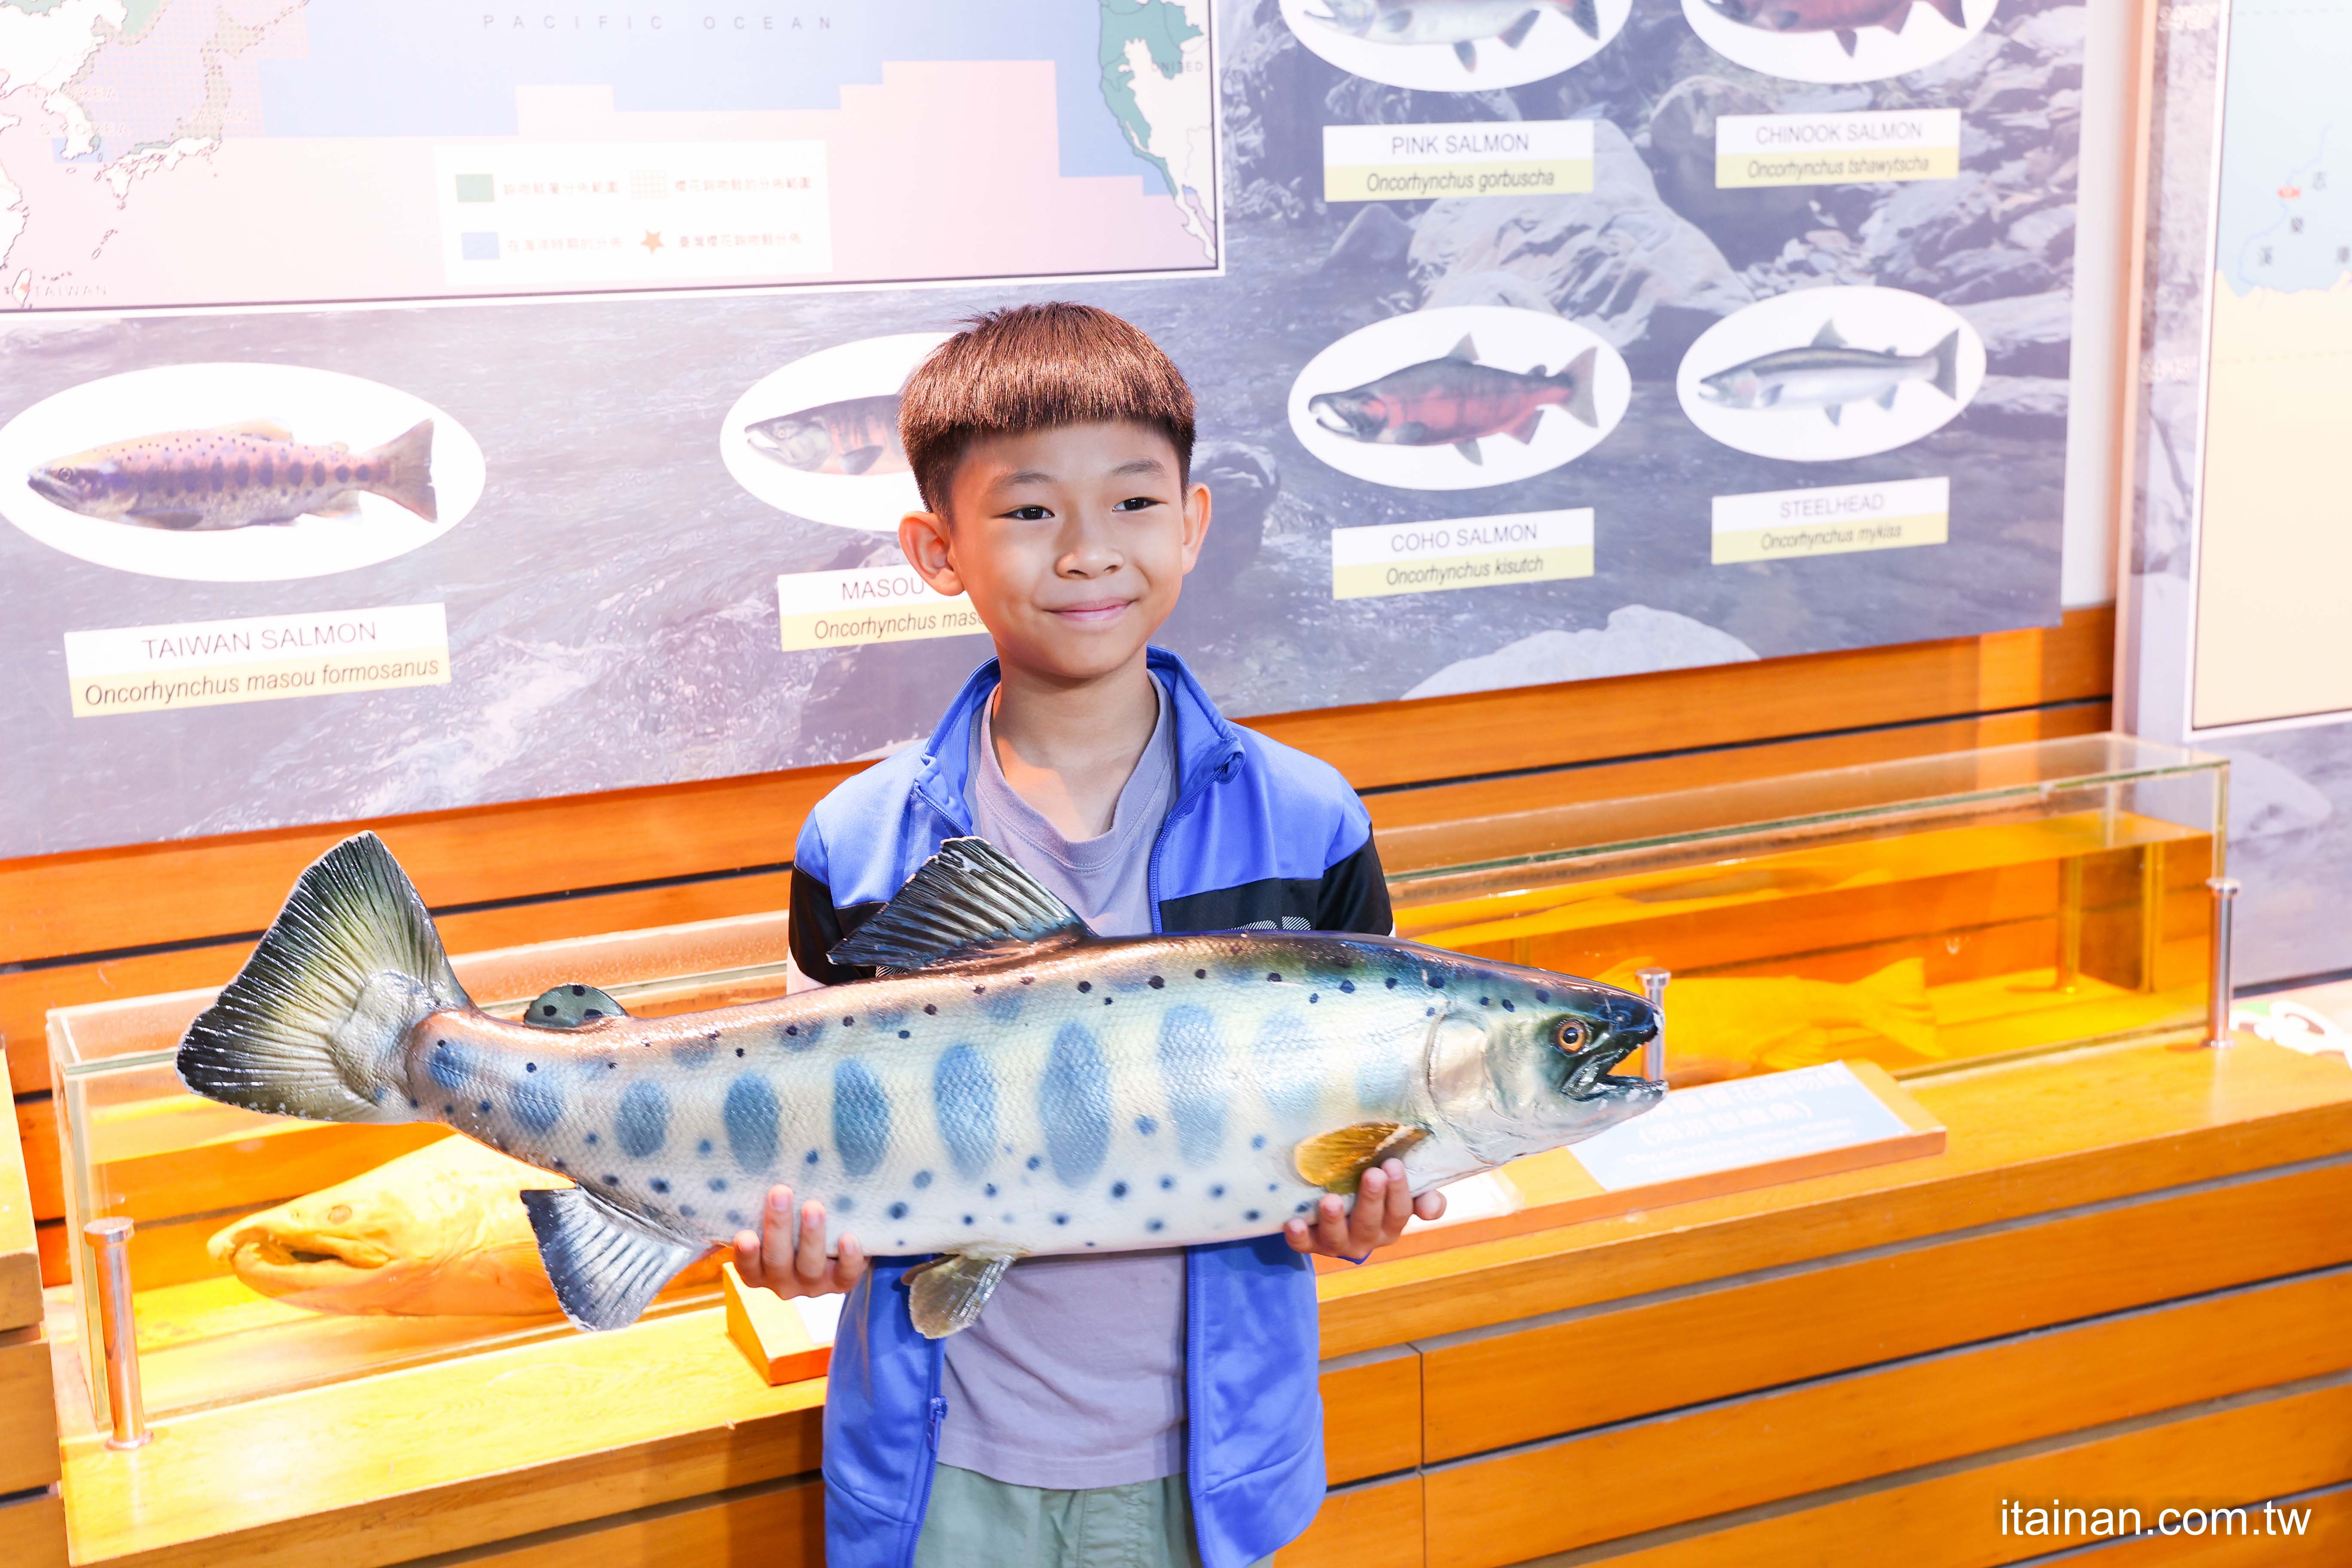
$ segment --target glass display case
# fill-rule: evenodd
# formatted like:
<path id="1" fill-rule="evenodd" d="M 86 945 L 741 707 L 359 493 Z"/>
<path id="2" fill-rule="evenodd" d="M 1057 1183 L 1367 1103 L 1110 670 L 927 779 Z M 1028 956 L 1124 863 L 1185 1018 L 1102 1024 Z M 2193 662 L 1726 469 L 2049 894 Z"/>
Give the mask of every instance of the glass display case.
<path id="1" fill-rule="evenodd" d="M 329 1289 L 297 1300 L 256 1289 L 208 1245 L 248 1217 L 356 1178 L 457 1136 L 438 1124 L 362 1125 L 312 1122 L 248 1111 L 197 1097 L 181 1084 L 172 1065 L 181 1033 L 217 994 L 209 989 L 55 1010 L 48 1016 L 49 1050 L 60 1116 L 73 1288 L 94 1411 L 102 1423 L 107 1405 L 91 1249 L 79 1241 L 85 1221 L 121 1215 L 134 1221 L 130 1254 L 145 1406 L 151 1415 L 229 1403 L 525 1339 L 572 1331 L 553 1310 L 499 1313 L 418 1311 L 436 1300 L 481 1305 L 443 1287 L 460 1275 L 512 1286 L 515 1273 L 484 1267 L 530 1246 L 518 1199 L 488 1214 L 385 1194 L 379 1213 L 343 1214 L 333 1239 L 292 1234 L 278 1246 L 280 1263 L 325 1262 L 332 1247 L 379 1277 L 396 1267 L 418 1282 L 396 1314 L 376 1310 L 382 1290 Z M 709 1008 L 771 997 L 785 991 L 786 916 L 780 912 L 454 956 L 452 964 L 470 994 L 494 1013 L 519 1017 L 528 1001 L 558 984 L 595 984 L 639 1016 Z M 656 1304 L 649 1317 L 719 1301 L 715 1265 L 684 1275 Z M 446 1154 L 502 1161 L 458 1139 Z M 514 1261 L 543 1281 L 530 1256 Z"/>
<path id="2" fill-rule="evenodd" d="M 2210 878 L 2221 872 L 2227 764 L 2221 759 L 2105 733 L 1382 831 L 1399 934 L 1424 942 L 1638 987 L 1637 970 L 1670 970 L 1665 1005 L 1668 1078 L 1684 1085 L 1844 1058 L 1872 1060 L 1899 1074 L 1963 1060 L 2201 1026 L 2210 983 Z"/>

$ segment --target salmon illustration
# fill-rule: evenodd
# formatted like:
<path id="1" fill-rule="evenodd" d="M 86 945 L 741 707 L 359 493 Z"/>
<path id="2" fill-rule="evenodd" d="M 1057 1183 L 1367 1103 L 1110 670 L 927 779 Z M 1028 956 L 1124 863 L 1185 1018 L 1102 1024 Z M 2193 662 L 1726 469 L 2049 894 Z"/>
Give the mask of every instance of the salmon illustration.
<path id="1" fill-rule="evenodd" d="M 433 423 L 429 418 L 380 447 L 354 454 L 347 445 L 298 443 L 283 426 L 261 420 L 209 429 L 169 432 L 119 441 L 53 461 L 31 470 L 26 482 L 41 498 L 82 515 L 170 531 L 200 531 L 289 523 L 302 516 L 357 516 L 361 493 L 380 495 L 429 522 L 438 519 L 431 472 Z"/>
<path id="2" fill-rule="evenodd" d="M 1465 336 L 1445 357 L 1409 365 L 1359 386 L 1310 397 L 1308 409 L 1321 427 L 1365 443 L 1406 446 L 1453 446 L 1467 462 L 1483 463 L 1478 439 L 1505 433 L 1524 445 L 1534 438 L 1544 409 L 1556 406 L 1591 427 L 1600 426 L 1592 387 L 1597 350 L 1590 347 L 1555 375 L 1539 366 L 1523 374 L 1479 363 L 1472 336 Z"/>
<path id="3" fill-rule="evenodd" d="M 1710 402 L 1738 409 L 1792 409 L 1819 406 L 1832 426 L 1839 424 L 1845 405 L 1868 402 L 1891 411 L 1899 388 L 1907 382 L 1921 382 L 1958 402 L 1959 331 L 1956 328 L 1925 353 L 1905 354 L 1890 348 L 1884 353 L 1848 346 L 1832 321 L 1824 324 L 1811 344 L 1801 348 L 1774 351 L 1701 378 L 1698 394 Z"/>
<path id="4" fill-rule="evenodd" d="M 754 449 L 790 468 L 804 472 L 856 475 L 908 472 L 908 465 L 898 434 L 899 395 L 896 393 L 836 401 L 778 416 L 746 426 L 742 434 Z"/>
<path id="5" fill-rule="evenodd" d="M 1860 28 L 1876 26 L 1897 35 L 1908 19 L 1916 0 L 1706 0 L 1711 8 L 1735 23 L 1778 33 L 1832 33 L 1846 54 L 1853 56 L 1858 47 Z M 1925 0 L 1936 13 L 1957 28 L 1968 26 L 1962 0 Z"/>
<path id="6" fill-rule="evenodd" d="M 1491 39 L 1516 50 L 1546 11 L 1564 16 L 1589 38 L 1599 40 L 1600 26 L 1595 0 L 1324 0 L 1327 11 L 1301 13 L 1327 27 L 1373 43 L 1402 45 L 1450 45 L 1465 70 L 1477 69 L 1476 43 Z"/>

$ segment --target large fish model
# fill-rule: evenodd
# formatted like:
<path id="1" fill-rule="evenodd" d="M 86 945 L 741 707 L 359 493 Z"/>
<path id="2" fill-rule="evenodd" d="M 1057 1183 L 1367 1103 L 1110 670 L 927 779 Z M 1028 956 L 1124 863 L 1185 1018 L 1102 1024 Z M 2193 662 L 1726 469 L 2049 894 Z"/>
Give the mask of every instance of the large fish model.
<path id="1" fill-rule="evenodd" d="M 1824 324 L 1809 346 L 1769 353 L 1699 379 L 1699 395 L 1711 402 L 1738 409 L 1821 408 L 1832 425 L 1839 424 L 1845 405 L 1868 402 L 1891 411 L 1898 390 L 1908 382 L 1927 384 L 1957 402 L 1959 331 L 1955 329 L 1926 353 L 1907 354 L 1890 349 L 1884 353 L 1848 346 L 1832 321 Z"/>
<path id="2" fill-rule="evenodd" d="M 1847 55 L 1855 54 L 1861 27 L 1877 26 L 1899 35 L 1916 0 L 1706 0 L 1712 9 L 1737 24 L 1780 33 L 1832 33 Z M 1967 28 L 1962 0 L 1926 0 L 1937 14 L 1956 27 Z"/>
<path id="3" fill-rule="evenodd" d="M 1592 384 L 1598 350 L 1590 347 L 1557 374 L 1548 374 L 1540 365 L 1524 374 L 1480 363 L 1472 336 L 1465 335 L 1445 357 L 1409 365 L 1352 389 L 1312 395 L 1307 409 L 1321 427 L 1368 444 L 1452 447 L 1470 463 L 1483 463 L 1478 439 L 1505 433 L 1525 445 L 1534 438 L 1544 409 L 1557 406 L 1589 426 L 1599 427 Z"/>
<path id="4" fill-rule="evenodd" d="M 299 444 L 281 426 L 263 420 L 210 429 L 170 432 L 121 441 L 55 460 L 31 470 L 26 482 L 40 497 L 82 515 L 173 531 L 214 531 L 291 522 L 299 516 L 356 517 L 360 494 L 379 494 L 428 521 L 437 521 L 437 507 L 431 475 L 433 425 L 428 419 L 382 446 L 355 454 L 345 444 Z"/>
<path id="5" fill-rule="evenodd" d="M 1516 50 L 1524 41 L 1542 14 L 1548 11 L 1565 16 L 1588 37 L 1598 40 L 1601 32 L 1595 0 L 1323 0 L 1326 12 L 1302 11 L 1307 18 L 1339 32 L 1374 43 L 1406 45 L 1450 45 L 1465 70 L 1477 68 L 1476 43 L 1491 38 Z"/>
<path id="6" fill-rule="evenodd" d="M 894 393 L 837 401 L 768 418 L 747 426 L 742 432 L 749 446 L 785 466 L 805 472 L 855 475 L 908 472 L 910 468 L 898 435 L 899 395 Z"/>
<path id="7" fill-rule="evenodd" d="M 951 840 L 880 910 L 833 951 L 837 963 L 878 966 L 877 978 L 721 1010 L 640 1020 L 583 987 L 556 987 L 530 1009 L 545 1029 L 475 1009 L 453 973 L 425 907 L 380 839 L 362 833 L 310 867 L 237 977 L 190 1026 L 176 1055 L 180 1077 L 196 1093 L 257 1110 L 333 1121 L 438 1121 L 578 1185 L 521 1194 L 558 1300 L 581 1328 L 629 1324 L 673 1276 L 757 1219 L 771 1185 L 791 1184 L 880 1255 L 939 1254 L 910 1277 L 913 1323 L 935 1339 L 970 1325 L 1013 1260 L 1026 1255 L 1171 1247 L 1269 1234 L 1391 1155 L 1423 1189 L 1597 1133 L 1655 1104 L 1664 1086 L 1607 1071 L 1656 1034 L 1656 1013 L 1644 999 L 1580 979 L 1378 938 L 1285 931 L 1098 940 L 1057 900 L 981 839 Z"/>

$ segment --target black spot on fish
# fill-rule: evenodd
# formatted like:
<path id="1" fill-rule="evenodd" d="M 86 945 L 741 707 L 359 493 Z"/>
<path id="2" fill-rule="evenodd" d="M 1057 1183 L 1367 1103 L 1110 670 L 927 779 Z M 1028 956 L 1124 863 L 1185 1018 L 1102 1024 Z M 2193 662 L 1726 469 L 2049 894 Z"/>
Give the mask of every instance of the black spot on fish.
<path id="1" fill-rule="evenodd" d="M 804 1163 L 813 1166 L 818 1164 L 821 1157 L 820 1151 L 813 1149 L 806 1152 L 804 1158 Z"/>
<path id="2" fill-rule="evenodd" d="M 654 1083 L 641 1081 L 631 1085 L 622 1097 L 615 1119 L 615 1135 L 624 1152 L 634 1158 L 644 1159 L 658 1152 L 665 1144 L 670 1107 L 666 1092 Z"/>
<path id="3" fill-rule="evenodd" d="M 487 1100 L 478 1102 L 478 1110 L 484 1115 L 489 1113 L 492 1108 L 492 1102 Z"/>
<path id="4" fill-rule="evenodd" d="M 591 1145 L 595 1145 L 601 1141 L 598 1133 L 591 1131 L 585 1134 L 585 1142 Z"/>
<path id="5" fill-rule="evenodd" d="M 1157 1121 L 1149 1115 L 1137 1117 L 1134 1123 L 1136 1131 L 1142 1135 L 1150 1136 L 1157 1132 L 1158 1127 Z"/>
<path id="6" fill-rule="evenodd" d="M 1170 1176 L 1163 1175 L 1160 1180 L 1159 1184 L 1161 1190 L 1172 1190 L 1176 1184 L 1174 1179 Z"/>
<path id="7" fill-rule="evenodd" d="M 729 1224 L 740 1226 L 743 1222 L 740 1211 L 731 1210 L 726 1211 L 725 1217 Z"/>
<path id="8" fill-rule="evenodd" d="M 845 1016 L 843 1019 L 844 1027 L 854 1026 L 854 1016 Z"/>
<path id="9" fill-rule="evenodd" d="M 1442 975 L 1433 975 L 1428 978 L 1428 983 L 1433 988 L 1439 989 L 1444 988 L 1446 979 Z"/>
<path id="10" fill-rule="evenodd" d="M 926 1188 L 931 1184 L 933 1178 L 931 1173 L 926 1170 L 917 1172 L 913 1178 L 913 1185 L 919 1190 Z"/>
<path id="11" fill-rule="evenodd" d="M 1020 977 L 1020 984 L 1024 985 L 1034 984 L 1034 975 L 1024 975 Z"/>
<path id="12" fill-rule="evenodd" d="M 1090 993 L 1093 987 L 1090 981 L 1081 981 L 1076 984 L 1076 990 L 1082 994 Z"/>
<path id="13" fill-rule="evenodd" d="M 903 1218 L 908 1211 L 908 1205 L 902 1201 L 891 1203 L 887 1211 L 888 1216 L 894 1219 Z"/>
<path id="14" fill-rule="evenodd" d="M 1539 1004 L 1548 1003 L 1549 999 L 1549 994 L 1547 989 L 1538 988 L 1533 993 L 1535 1000 Z"/>
<path id="15" fill-rule="evenodd" d="M 1026 1162 L 1026 1168 L 1033 1171 L 1039 1169 L 1042 1165 L 1043 1161 L 1041 1156 L 1033 1154 Z"/>
<path id="16" fill-rule="evenodd" d="M 1312 1205 L 1307 1202 L 1301 1202 L 1296 1205 L 1294 1213 L 1301 1215 L 1307 1214 Z"/>
<path id="17" fill-rule="evenodd" d="M 1344 980 L 1340 982 L 1339 988 L 1343 994 L 1352 994 L 1356 988 L 1352 981 Z"/>
<path id="18" fill-rule="evenodd" d="M 1427 1007 L 1424 1013 L 1424 1016 L 1434 1016 L 1436 1010 L 1433 1007 Z"/>
<path id="19" fill-rule="evenodd" d="M 1209 1195 L 1213 1199 L 1223 1198 L 1224 1192 L 1224 1188 L 1223 1184 L 1213 1184 L 1209 1190 Z"/>
<path id="20" fill-rule="evenodd" d="M 995 1196 L 997 1193 L 997 1187 L 992 1184 L 984 1185 L 984 1195 L 992 1197 Z"/>
<path id="21" fill-rule="evenodd" d="M 996 1141 L 996 1092 L 992 1073 L 982 1054 L 970 1044 L 959 1044 L 941 1055 L 934 1069 L 933 1107 L 936 1123 L 958 1171 L 969 1180 L 988 1167 Z"/>
<path id="22" fill-rule="evenodd" d="M 438 1086 L 451 1090 L 459 1088 L 473 1069 L 468 1054 L 463 1048 L 452 1046 L 447 1040 L 436 1040 L 435 1048 L 428 1059 L 428 1074 Z"/>
<path id="23" fill-rule="evenodd" d="M 851 1211 L 854 1207 L 854 1199 L 845 1194 L 836 1197 L 833 1206 L 838 1212 L 846 1213 Z"/>
<path id="24" fill-rule="evenodd" d="M 554 1016 L 558 1011 L 556 1005 L 552 1004 L 542 1005 L 541 1011 L 543 1016 Z"/>
<path id="25" fill-rule="evenodd" d="M 1503 998 L 1500 1005 L 1506 1012 L 1515 1012 L 1515 1006 L 1509 998 Z"/>
<path id="26" fill-rule="evenodd" d="M 708 1184 L 709 1189 L 713 1193 L 724 1192 L 729 1184 L 723 1178 L 710 1178 Z"/>
<path id="27" fill-rule="evenodd" d="M 746 1050 L 742 1047 L 737 1047 L 734 1054 L 739 1058 L 744 1058 Z"/>
<path id="28" fill-rule="evenodd" d="M 1251 1142 L 1252 1149 L 1262 1149 L 1265 1145 L 1266 1138 L 1262 1134 L 1253 1136 Z"/>
<path id="29" fill-rule="evenodd" d="M 909 1031 L 902 1030 L 898 1031 L 898 1037 L 903 1040 L 910 1037 Z"/>
<path id="30" fill-rule="evenodd" d="M 1126 1196 L 1128 1192 L 1128 1184 L 1124 1182 L 1114 1183 L 1110 1190 L 1111 1195 L 1115 1198 L 1122 1198 Z"/>
<path id="31" fill-rule="evenodd" d="M 1283 976 L 1277 972 L 1269 972 L 1266 977 L 1269 983 L 1279 983 Z"/>
<path id="32" fill-rule="evenodd" d="M 1389 989 L 1394 989 L 1399 982 L 1393 977 L 1390 977 L 1385 982 L 1385 987 Z"/>
<path id="33" fill-rule="evenodd" d="M 1319 1002 L 1319 993 L 1310 993 L 1307 999 L 1310 1005 Z"/>
<path id="34" fill-rule="evenodd" d="M 566 1168 L 566 1162 L 561 1158 L 554 1158 L 551 1160 L 551 1167 L 560 1171 Z"/>
<path id="35" fill-rule="evenodd" d="M 796 1026 L 785 1026 L 784 1034 L 788 1037 L 796 1037 L 799 1032 Z"/>
<path id="36" fill-rule="evenodd" d="M 1164 977 L 1155 974 L 1150 976 L 1147 983 L 1150 988 L 1157 990 L 1164 987 Z"/>
<path id="37" fill-rule="evenodd" d="M 656 1194 L 667 1194 L 669 1190 L 669 1183 L 664 1178 L 653 1178 L 649 1184 L 652 1190 Z"/>
<path id="38" fill-rule="evenodd" d="M 739 1166 L 746 1170 L 764 1169 L 773 1164 L 777 1151 L 779 1103 L 772 1085 L 761 1075 L 748 1073 L 738 1077 L 730 1085 L 723 1103 L 722 1116 L 730 1150 Z"/>
<path id="39" fill-rule="evenodd" d="M 1246 1222 L 1256 1222 L 1260 1216 L 1260 1211 L 1253 1209 L 1244 1212 L 1244 1217 Z"/>
<path id="40" fill-rule="evenodd" d="M 585 996 L 585 986 L 579 984 L 573 984 L 569 987 L 570 994 L 575 997 Z"/>
<path id="41" fill-rule="evenodd" d="M 1054 1223 L 1058 1226 L 1067 1225 L 1069 1215 L 1066 1214 L 1055 1214 L 1053 1217 Z"/>
<path id="42" fill-rule="evenodd" d="M 683 1217 L 690 1219 L 696 1217 L 697 1211 L 692 1206 L 680 1205 L 677 1210 L 678 1214 Z"/>
<path id="43" fill-rule="evenodd" d="M 1204 979 L 1208 976 L 1205 969 L 1196 969 L 1194 973 L 1196 979 Z"/>
<path id="44" fill-rule="evenodd" d="M 967 1226 L 972 1226 L 975 1222 L 974 1216 L 971 1215 L 966 1215 L 962 1216 L 962 1223 Z"/>
<path id="45" fill-rule="evenodd" d="M 1485 996 L 1478 997 L 1478 1005 L 1483 1006 L 1486 1006 L 1491 1005 L 1489 999 Z"/>
<path id="46" fill-rule="evenodd" d="M 1164 1228 L 1164 1221 L 1156 1218 L 1147 1221 L 1147 1231 L 1157 1232 Z"/>
<path id="47" fill-rule="evenodd" d="M 832 1123 L 835 1147 L 851 1176 L 864 1176 L 877 1168 L 886 1155 L 890 1133 L 890 1109 L 887 1097 L 877 1076 L 861 1061 L 853 1058 L 839 1061 L 835 1068 Z"/>
<path id="48" fill-rule="evenodd" d="M 929 1005 L 926 1004 L 922 1010 L 928 1016 L 935 1016 L 937 1012 L 937 1008 L 935 1005 Z"/>
<path id="49" fill-rule="evenodd" d="M 530 1073 L 535 1073 L 537 1069 L 535 1062 L 526 1062 L 526 1071 Z"/>
<path id="50" fill-rule="evenodd" d="M 707 1155 L 712 1152 L 713 1146 L 712 1142 L 709 1139 L 706 1138 L 698 1141 L 697 1153 Z"/>
<path id="51" fill-rule="evenodd" d="M 613 1174 L 604 1174 L 602 1179 L 605 1184 L 615 1186 L 619 1185 L 619 1178 Z"/>

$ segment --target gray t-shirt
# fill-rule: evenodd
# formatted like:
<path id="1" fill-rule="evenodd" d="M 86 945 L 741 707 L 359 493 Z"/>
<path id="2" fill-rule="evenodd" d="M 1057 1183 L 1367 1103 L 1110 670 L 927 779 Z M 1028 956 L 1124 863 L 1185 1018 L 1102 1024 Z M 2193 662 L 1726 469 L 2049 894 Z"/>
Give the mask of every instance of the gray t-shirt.
<path id="1" fill-rule="evenodd" d="M 1104 1488 L 1167 1477 L 1186 1469 L 1184 1365 L 1185 1257 L 1181 1249 L 1023 1259 L 1008 1270 L 976 1324 L 946 1341 L 940 1460 L 1007 1483 L 1049 1489 Z M 990 728 L 991 703 L 974 727 L 971 801 L 976 830 L 1064 900 L 1100 936 L 1147 934 L 1153 929 L 1148 871 L 1151 848 L 1173 798 L 1176 769 L 1171 701 L 1155 679 L 1160 711 L 1151 737 L 1119 795 L 1108 832 L 1073 843 L 1011 788 L 998 762 Z"/>

